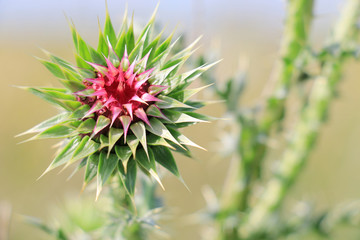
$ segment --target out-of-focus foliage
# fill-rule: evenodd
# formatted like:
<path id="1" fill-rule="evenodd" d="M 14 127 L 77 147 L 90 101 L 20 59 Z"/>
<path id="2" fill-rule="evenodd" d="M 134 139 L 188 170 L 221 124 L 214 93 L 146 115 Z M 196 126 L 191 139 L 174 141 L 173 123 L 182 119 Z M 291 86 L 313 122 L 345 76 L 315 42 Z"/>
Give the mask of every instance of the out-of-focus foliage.
<path id="1" fill-rule="evenodd" d="M 161 199 L 156 196 L 156 185 L 146 180 L 143 175 L 138 191 L 135 204 L 132 200 L 125 192 L 120 181 L 114 181 L 111 185 L 111 187 L 106 189 L 106 197 L 101 198 L 98 202 L 94 202 L 94 200 L 88 197 L 76 198 L 72 197 L 67 199 L 63 207 L 57 207 L 52 215 L 53 220 L 43 221 L 33 217 L 25 217 L 26 221 L 47 233 L 54 238 L 58 240 L 76 240 L 81 239 L 106 240 L 117 239 L 121 240 L 132 239 L 137 240 L 146 239 L 150 232 L 162 234 L 158 227 L 157 222 L 162 215 L 163 211 L 163 204 Z"/>
<path id="2" fill-rule="evenodd" d="M 313 15 L 313 6 L 315 1 L 299 0 L 287 1 L 287 14 L 279 60 L 275 66 L 273 78 L 274 85 L 272 90 L 266 89 L 267 95 L 266 101 L 247 109 L 239 105 L 242 92 L 247 81 L 245 72 L 240 72 L 237 77 L 227 80 L 223 88 L 210 71 L 202 77 L 207 84 L 214 83 L 214 92 L 226 102 L 227 115 L 232 117 L 233 121 L 229 121 L 230 129 L 240 129 L 236 133 L 232 132 L 226 143 L 233 142 L 233 162 L 230 171 L 233 178 L 226 182 L 222 195 L 209 206 L 209 211 L 205 216 L 217 226 L 217 231 L 210 232 L 217 239 L 232 240 L 243 239 L 302 239 L 306 236 L 314 234 L 320 237 L 328 238 L 338 225 L 347 224 L 359 226 L 358 213 L 360 209 L 357 203 L 320 213 L 313 213 L 309 205 L 303 204 L 301 210 L 291 214 L 284 212 L 284 201 L 290 190 L 304 166 L 309 155 L 314 148 L 321 127 L 326 120 L 331 101 L 337 90 L 337 84 L 341 78 L 343 67 L 347 60 L 356 56 L 357 50 L 359 45 L 358 38 L 359 33 L 357 24 L 360 14 L 360 2 L 356 0 L 349 0 L 323 49 L 316 53 L 308 43 Z M 283 150 L 282 158 L 276 164 L 276 168 L 269 173 L 263 160 L 274 161 L 268 157 L 270 141 L 273 137 L 281 138 L 283 131 L 280 127 L 292 108 L 287 103 L 290 90 L 309 85 L 311 89 L 299 96 L 301 104 L 292 134 Z M 308 67 L 309 62 L 318 66 L 320 72 L 312 72 Z M 207 58 L 206 54 L 198 61 L 202 62 Z M 294 111 L 292 111 L 292 121 L 294 121 Z"/>

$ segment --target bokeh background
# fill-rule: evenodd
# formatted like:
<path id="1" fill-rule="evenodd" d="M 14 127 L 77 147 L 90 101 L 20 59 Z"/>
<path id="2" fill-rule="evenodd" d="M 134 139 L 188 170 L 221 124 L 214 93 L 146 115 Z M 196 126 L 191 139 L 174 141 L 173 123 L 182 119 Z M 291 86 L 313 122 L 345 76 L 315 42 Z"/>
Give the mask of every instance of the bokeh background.
<path id="1" fill-rule="evenodd" d="M 47 103 L 28 93 L 13 87 L 17 85 L 28 86 L 58 86 L 57 80 L 32 56 L 44 57 L 40 47 L 66 59 L 72 59 L 72 41 L 65 15 L 72 19 L 79 31 L 89 43 L 96 44 L 98 27 L 97 16 L 103 23 L 105 10 L 105 1 L 93 0 L 0 0 L 0 187 L 0 202 L 11 204 L 13 213 L 10 236 L 10 240 L 33 239 L 49 239 L 48 236 L 20 221 L 20 215 L 28 215 L 50 220 L 50 209 L 61 204 L 67 196 L 79 197 L 82 179 L 81 172 L 67 182 L 70 171 L 59 174 L 55 171 L 36 181 L 49 164 L 55 151 L 52 147 L 57 141 L 40 141 L 18 144 L 22 139 L 14 138 L 15 135 L 54 115 L 57 110 Z M 167 26 L 167 33 L 177 26 L 177 33 L 184 33 L 187 40 L 194 40 L 198 35 L 203 35 L 199 53 L 213 50 L 217 46 L 220 57 L 224 59 L 217 67 L 216 73 L 220 81 L 236 73 L 239 58 L 246 58 L 249 63 L 249 74 L 248 87 L 243 103 L 248 106 L 256 102 L 271 73 L 279 48 L 285 12 L 285 1 L 279 0 L 165 0 L 160 3 L 157 20 L 160 26 Z M 298 182 L 292 191 L 289 201 L 308 200 L 315 203 L 318 209 L 325 209 L 345 200 L 360 199 L 359 175 L 360 163 L 359 157 L 360 123 L 359 65 L 350 61 L 344 75 L 344 80 L 340 86 L 339 96 L 331 107 L 331 116 L 323 129 L 318 144 Z M 191 191 L 187 191 L 174 177 L 168 176 L 164 178 L 165 192 L 158 191 L 165 199 L 170 217 L 163 225 L 165 231 L 169 233 L 172 239 L 199 239 L 200 229 L 198 225 L 189 225 L 186 216 L 200 210 L 206 205 L 200 189 L 205 185 L 211 186 L 218 194 L 223 186 L 229 159 L 217 157 L 216 152 L 221 146 L 217 144 L 219 133 L 219 124 L 215 123 L 193 126 L 185 132 L 191 139 L 210 150 L 206 153 L 194 149 L 195 160 L 177 157 L 180 170 Z M 337 16 L 344 0 L 317 0 L 311 41 L 317 48 L 321 46 Z M 134 11 L 137 23 L 141 25 L 147 21 L 158 1 L 154 0 L 132 0 L 127 3 L 130 12 Z M 118 27 L 126 4 L 124 0 L 108 0 L 109 10 L 116 28 Z M 219 104 L 208 107 L 203 111 L 220 117 L 224 110 Z"/>

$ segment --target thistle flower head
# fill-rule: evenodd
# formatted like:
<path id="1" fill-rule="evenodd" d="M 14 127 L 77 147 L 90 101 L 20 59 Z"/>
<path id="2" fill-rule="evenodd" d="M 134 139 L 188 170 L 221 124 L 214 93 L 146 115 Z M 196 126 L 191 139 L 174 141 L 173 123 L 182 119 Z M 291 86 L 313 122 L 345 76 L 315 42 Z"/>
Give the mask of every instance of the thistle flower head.
<path id="1" fill-rule="evenodd" d="M 116 59 L 120 64 L 116 68 L 111 61 L 105 56 L 106 66 L 88 62 L 95 70 L 96 73 L 95 78 L 87 78 L 83 80 L 84 89 L 74 93 L 78 101 L 85 105 L 89 105 L 90 109 L 85 115 L 84 118 L 94 113 L 94 119 L 99 119 L 99 116 L 105 116 L 111 122 L 103 128 L 110 127 L 122 128 L 124 132 L 124 140 L 126 140 L 128 129 L 131 124 L 138 121 L 142 121 L 151 127 L 146 111 L 155 108 L 161 114 L 160 110 L 155 103 L 162 100 L 155 97 L 164 90 L 167 86 L 156 85 L 152 85 L 149 81 L 154 68 L 146 69 L 146 65 L 149 53 L 139 61 L 135 60 L 131 63 L 126 52 L 121 60 Z M 135 69 L 135 66 L 139 66 L 141 62 L 143 67 Z M 158 115 L 157 117 L 166 117 Z"/>
<path id="2" fill-rule="evenodd" d="M 126 13 L 119 34 L 115 33 L 110 17 L 107 12 L 104 31 L 100 29 L 97 50 L 87 44 L 71 24 L 71 29 L 75 47 L 76 66 L 45 51 L 50 60 L 40 60 L 60 81 L 65 88 L 26 87 L 29 91 L 63 109 L 62 113 L 37 125 L 23 134 L 36 133 L 31 139 L 55 138 L 64 139 L 59 152 L 45 173 L 62 165 L 66 167 L 76 162 L 80 162 L 77 170 L 85 166 L 84 186 L 97 177 L 97 196 L 108 179 L 115 174 L 119 175 L 125 188 L 130 195 L 134 194 L 136 177 L 138 168 L 161 183 L 157 170 L 157 163 L 161 165 L 182 180 L 170 149 L 190 156 L 188 146 L 200 147 L 179 132 L 179 128 L 209 120 L 206 116 L 193 112 L 205 103 L 190 100 L 190 97 L 204 88 L 186 89 L 193 81 L 212 65 L 205 65 L 180 74 L 179 70 L 191 54 L 194 43 L 183 50 L 174 53 L 172 39 L 173 34 L 164 39 L 162 34 L 154 35 L 154 14 L 139 35 L 135 37 L 132 20 L 128 25 Z"/>

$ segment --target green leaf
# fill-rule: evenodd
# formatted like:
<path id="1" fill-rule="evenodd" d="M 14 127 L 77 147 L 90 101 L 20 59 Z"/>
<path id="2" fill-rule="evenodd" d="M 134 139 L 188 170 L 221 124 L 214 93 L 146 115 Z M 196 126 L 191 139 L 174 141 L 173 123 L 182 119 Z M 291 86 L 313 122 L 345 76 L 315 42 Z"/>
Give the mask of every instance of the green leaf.
<path id="1" fill-rule="evenodd" d="M 129 28 L 126 34 L 126 44 L 127 50 L 129 54 L 131 53 L 133 49 L 135 44 L 135 40 L 133 26 L 133 17 L 132 17 Z M 132 61 L 135 59 L 130 59 L 128 60 Z"/>
<path id="2" fill-rule="evenodd" d="M 68 89 L 73 92 L 76 92 L 84 89 L 85 87 L 82 83 L 77 81 L 78 80 L 68 80 L 69 76 L 69 74 L 65 72 L 66 77 L 67 79 L 59 79 L 60 83 L 65 87 Z"/>
<path id="3" fill-rule="evenodd" d="M 84 59 L 77 54 L 74 54 L 77 66 L 80 68 L 88 69 L 89 70 L 93 70 L 93 67 L 87 63 L 86 62 Z"/>
<path id="4" fill-rule="evenodd" d="M 140 35 L 136 43 L 135 44 L 134 48 L 129 56 L 129 59 L 135 59 L 136 55 L 137 56 L 141 57 L 144 47 L 145 42 L 148 41 L 148 38 L 151 27 L 152 26 L 148 24 L 144 29 L 142 33 Z M 141 66 L 144 68 L 141 70 L 145 70 L 145 66 Z M 140 65 L 139 62 L 138 65 Z"/>
<path id="5" fill-rule="evenodd" d="M 131 149 L 127 146 L 115 146 L 115 151 L 117 155 L 120 159 L 122 161 L 128 161 L 132 154 L 132 153 Z"/>
<path id="6" fill-rule="evenodd" d="M 127 168 L 128 162 L 132 154 L 132 153 L 131 149 L 127 146 L 115 146 L 115 151 L 117 155 L 121 161 L 124 169 L 126 174 L 127 171 Z"/>
<path id="7" fill-rule="evenodd" d="M 178 100 L 181 102 L 185 102 L 191 98 L 191 97 L 204 89 L 205 89 L 213 85 L 214 84 L 210 84 L 205 86 L 193 89 L 186 89 L 173 93 L 169 94 L 169 96 Z"/>
<path id="8" fill-rule="evenodd" d="M 155 53 L 156 58 L 160 55 L 168 50 L 172 39 L 174 34 L 174 32 L 172 32 L 167 39 L 162 42 L 156 50 Z M 155 63 L 155 60 L 154 61 Z"/>
<path id="9" fill-rule="evenodd" d="M 168 143 L 165 139 L 159 136 L 153 135 L 155 134 L 148 133 L 147 137 L 147 141 L 148 145 L 153 145 L 158 146 L 158 145 L 167 147 L 173 149 L 175 148 L 173 146 Z"/>
<path id="10" fill-rule="evenodd" d="M 146 54 L 150 51 L 151 51 L 148 59 L 148 62 L 151 63 L 153 59 L 155 54 L 156 48 L 161 38 L 162 33 L 161 33 L 144 49 L 143 54 L 143 56 L 142 57 L 146 56 L 144 55 Z"/>
<path id="11" fill-rule="evenodd" d="M 67 122 L 61 125 L 65 125 L 70 127 L 74 129 L 75 130 L 77 129 L 82 122 L 81 120 L 74 120 Z"/>
<path id="12" fill-rule="evenodd" d="M 81 103 L 77 101 L 69 100 L 60 100 L 66 107 L 72 111 L 76 109 L 81 106 Z"/>
<path id="13" fill-rule="evenodd" d="M 86 69 L 87 68 L 78 68 L 78 67 L 76 68 L 78 73 L 81 77 L 81 81 L 85 78 L 95 78 L 96 76 L 95 72 L 93 70 L 93 66 L 92 68 L 91 66 L 87 64 L 87 65 L 91 67 L 90 68 Z"/>
<path id="14" fill-rule="evenodd" d="M 83 190 L 90 181 L 97 175 L 97 171 L 98 167 L 97 168 L 99 161 L 99 154 L 92 154 L 88 159 L 85 170 L 84 179 Z"/>
<path id="15" fill-rule="evenodd" d="M 207 101 L 193 101 L 190 100 L 186 101 L 186 104 L 193 107 L 194 110 L 201 108 L 205 106 L 211 105 L 214 104 L 225 103 L 225 101 L 223 100 Z M 207 116 L 207 119 L 210 120 L 216 120 L 216 118 L 211 117 Z"/>
<path id="16" fill-rule="evenodd" d="M 96 198 L 97 200 L 99 196 L 103 186 L 105 183 L 109 178 L 114 171 L 118 163 L 118 157 L 114 154 L 110 154 L 108 158 L 107 159 L 107 155 L 103 150 L 100 154 L 97 175 L 97 189 Z"/>
<path id="17" fill-rule="evenodd" d="M 74 25 L 72 24 L 70 24 L 70 27 L 72 35 L 73 41 L 75 48 L 76 51 L 78 51 L 78 34 L 77 30 L 76 30 Z"/>
<path id="18" fill-rule="evenodd" d="M 97 64 L 104 65 L 105 67 L 106 63 L 106 62 L 103 56 L 104 55 L 102 55 L 97 51 L 93 48 L 91 47 L 89 47 L 89 52 L 90 50 L 91 57 L 93 60 L 92 62 Z"/>
<path id="19" fill-rule="evenodd" d="M 155 77 L 155 81 L 154 79 L 151 83 L 154 85 L 162 85 L 171 86 L 171 82 L 168 82 L 172 79 L 169 79 L 169 75 L 176 67 L 176 65 L 169 68 L 156 72 Z M 150 94 L 153 94 L 151 91 Z"/>
<path id="20" fill-rule="evenodd" d="M 152 116 L 165 119 L 166 120 L 170 121 L 170 119 L 169 119 L 163 114 L 159 108 L 154 105 L 151 105 L 147 108 L 146 113 L 148 116 Z"/>
<path id="21" fill-rule="evenodd" d="M 151 169 L 157 170 L 156 169 L 156 167 L 154 157 L 152 153 L 151 154 L 151 158 L 149 153 L 149 159 L 146 153 L 143 149 L 139 149 L 137 152 L 136 158 L 135 158 L 138 163 L 144 168 L 149 171 Z"/>
<path id="22" fill-rule="evenodd" d="M 111 46 L 109 42 L 110 47 L 109 45 L 109 55 L 108 57 L 110 61 L 115 67 L 119 67 L 120 65 L 120 60 L 112 46 Z"/>
<path id="23" fill-rule="evenodd" d="M 148 41 L 152 27 L 154 26 L 155 19 L 159 4 L 158 4 L 153 12 L 153 13 L 148 22 L 139 36 L 137 43 L 141 42 L 145 35 L 146 36 L 144 41 L 143 44 L 145 46 L 147 46 Z"/>
<path id="24" fill-rule="evenodd" d="M 70 117 L 72 119 L 79 119 L 83 118 L 90 109 L 90 106 L 85 104 L 86 105 L 82 105 L 73 112 Z M 91 117 L 94 115 L 90 115 L 87 117 Z"/>
<path id="25" fill-rule="evenodd" d="M 110 124 L 110 119 L 102 115 L 100 115 L 97 120 L 96 125 L 93 132 L 92 136 L 94 136 Z"/>
<path id="26" fill-rule="evenodd" d="M 90 119 L 87 119 L 80 124 L 77 130 L 80 133 L 85 134 L 90 133 L 94 130 L 95 124 L 96 123 L 94 119 L 92 118 L 88 118 Z"/>
<path id="27" fill-rule="evenodd" d="M 58 99 L 69 100 L 76 101 L 76 97 L 70 92 L 66 89 L 60 88 L 55 88 L 39 87 L 38 90 L 43 92 L 53 97 Z"/>
<path id="28" fill-rule="evenodd" d="M 109 140 L 108 155 L 109 155 L 113 147 L 119 139 L 120 139 L 124 132 L 123 129 L 111 128 L 110 127 L 109 134 Z"/>
<path id="29" fill-rule="evenodd" d="M 124 171 L 123 163 L 122 165 L 119 161 L 118 166 L 118 171 L 119 169 L 121 179 L 129 195 L 132 197 L 134 196 L 136 183 L 137 171 L 136 161 L 135 160 L 131 158 L 127 163 L 127 166 L 125 170 Z M 126 170 L 127 168 L 127 172 Z"/>
<path id="30" fill-rule="evenodd" d="M 143 167 L 147 172 L 151 174 L 159 184 L 162 188 L 164 191 L 164 186 L 163 186 L 161 181 L 157 173 L 156 168 L 155 160 L 154 155 L 151 149 L 150 148 L 147 156 L 147 154 L 143 149 L 139 149 L 137 153 L 136 158 L 137 163 Z"/>
<path id="31" fill-rule="evenodd" d="M 42 59 L 37 59 L 55 76 L 55 77 L 64 79 L 65 77 L 65 76 L 61 68 L 56 64 Z"/>
<path id="32" fill-rule="evenodd" d="M 191 53 L 187 54 L 189 55 L 184 56 L 181 58 L 166 62 L 161 68 L 161 70 L 167 69 L 170 68 L 173 70 L 169 73 L 170 75 L 168 76 L 173 76 L 178 70 L 184 64 L 186 60 L 190 57 Z M 173 67 L 174 66 L 176 67 Z"/>
<path id="33" fill-rule="evenodd" d="M 86 89 L 85 88 L 82 92 L 81 90 L 81 95 L 86 96 L 90 96 L 96 91 L 94 89 L 90 88 Z"/>
<path id="34" fill-rule="evenodd" d="M 201 36 L 200 36 L 187 47 L 174 55 L 174 56 L 171 57 L 167 63 L 165 63 L 163 69 L 168 68 L 168 67 L 174 65 L 172 64 L 177 64 L 178 66 L 177 62 L 181 63 L 178 68 L 177 66 L 176 72 L 177 71 L 187 59 L 190 55 L 192 55 L 195 50 L 193 50 L 194 47 L 201 38 Z"/>
<path id="35" fill-rule="evenodd" d="M 97 51 L 98 52 L 102 53 L 104 56 L 108 56 L 109 49 L 107 43 L 107 42 L 103 34 L 100 25 L 99 27 L 99 35 Z"/>
<path id="36" fill-rule="evenodd" d="M 52 138 L 63 138 L 70 137 L 76 135 L 77 135 L 77 133 L 74 128 L 64 125 L 59 124 L 51 127 L 36 135 L 30 139 L 29 140 L 41 139 Z"/>
<path id="37" fill-rule="evenodd" d="M 153 119 L 150 119 L 150 123 L 151 127 L 147 125 L 146 124 L 146 129 L 150 132 L 156 135 L 169 140 L 180 146 L 182 145 L 174 138 L 170 132 L 163 123 L 159 120 L 155 118 L 151 118 Z"/>
<path id="38" fill-rule="evenodd" d="M 154 59 L 152 59 L 151 64 L 151 66 L 158 64 L 163 65 L 166 58 L 171 51 L 174 46 L 178 40 L 179 38 L 174 41 L 170 46 L 166 46 L 167 48 L 162 51 L 159 51 L 162 53 L 157 54 L 158 50 L 162 48 L 164 43 L 169 40 L 171 41 L 172 35 L 170 35 L 168 39 L 163 42 L 156 50 L 156 53 L 154 55 Z"/>
<path id="39" fill-rule="evenodd" d="M 93 60 L 91 56 L 89 48 L 85 41 L 83 40 L 79 34 L 77 34 L 78 42 L 78 50 L 77 52 L 80 57 L 84 60 L 87 61 L 92 62 Z"/>
<path id="40" fill-rule="evenodd" d="M 59 92 L 54 95 L 54 93 L 49 91 L 44 90 L 30 87 L 20 87 L 43 99 L 51 103 L 61 107 L 65 109 L 66 110 L 71 111 L 75 109 L 81 105 L 82 104 L 74 99 L 74 101 L 69 101 L 57 98 L 60 95 L 65 95 Z"/>
<path id="41" fill-rule="evenodd" d="M 74 153 L 72 157 L 74 160 L 75 161 L 89 156 L 96 152 L 100 149 L 100 144 L 92 140 L 91 140 L 89 136 L 84 136 L 82 140 L 80 145 L 84 147 L 81 147 L 79 146 Z M 85 146 L 84 144 L 85 142 Z"/>
<path id="42" fill-rule="evenodd" d="M 188 147 L 184 145 L 185 146 L 179 147 L 179 146 L 174 144 L 170 142 L 170 143 L 175 149 L 173 151 L 177 152 L 184 155 L 185 156 L 189 158 L 193 158 L 192 154 L 191 153 L 191 152 Z"/>
<path id="43" fill-rule="evenodd" d="M 192 112 L 183 112 L 186 114 L 194 118 L 201 120 L 205 122 L 209 122 L 210 121 L 215 120 L 218 118 L 208 116 L 200 113 Z"/>
<path id="44" fill-rule="evenodd" d="M 176 177 L 181 178 L 180 174 L 177 167 L 175 160 L 172 154 L 168 148 L 161 146 L 153 146 L 151 148 L 155 158 L 156 163 L 157 162 L 176 176 Z"/>
<path id="45" fill-rule="evenodd" d="M 126 42 L 125 44 L 126 40 L 126 32 L 124 31 L 122 31 L 116 46 L 115 48 L 115 52 L 117 53 L 120 58 L 122 58 L 124 54 L 125 50 Z"/>
<path id="46" fill-rule="evenodd" d="M 86 136 L 82 138 L 80 142 L 76 148 L 73 152 L 72 156 L 71 157 L 67 162 L 63 169 L 60 171 L 62 171 L 68 167 L 70 165 L 80 159 L 84 158 L 81 153 L 84 148 L 89 140 L 89 136 Z"/>
<path id="47" fill-rule="evenodd" d="M 200 38 L 199 37 L 196 41 L 187 48 L 178 53 L 169 59 L 161 68 L 161 70 L 162 70 L 170 68 L 172 69 L 169 74 L 169 78 L 170 77 L 174 76 L 177 72 L 184 64 L 187 60 L 195 51 L 196 50 L 192 50 L 193 47 Z"/>
<path id="48" fill-rule="evenodd" d="M 49 166 L 39 178 L 40 178 L 47 173 L 53 169 L 62 165 L 66 163 L 71 159 L 74 152 L 77 147 L 79 146 L 80 142 L 80 137 L 76 137 L 72 139 L 71 139 L 60 152 L 55 158 Z"/>
<path id="49" fill-rule="evenodd" d="M 108 137 L 104 136 L 106 135 L 101 134 L 100 137 L 100 149 L 102 149 L 109 146 L 109 141 Z"/>
<path id="50" fill-rule="evenodd" d="M 67 179 L 68 180 L 69 180 L 79 171 L 84 167 L 86 166 L 88 159 L 89 158 L 83 158 L 76 168 L 74 169 Z M 65 165 L 70 165 L 69 162 Z M 63 169 L 64 169 L 67 167 L 65 166 Z M 62 169 L 61 171 L 63 171 Z"/>
<path id="51" fill-rule="evenodd" d="M 82 82 L 83 81 L 83 77 L 80 75 L 79 70 L 77 67 L 69 66 L 71 67 L 65 68 L 63 67 L 62 69 L 64 73 L 65 77 L 65 79 L 69 80 L 76 83 L 80 85 L 84 88 L 86 88 L 85 87 Z"/>
<path id="52" fill-rule="evenodd" d="M 103 108 L 103 105 L 101 101 L 97 101 L 91 108 L 91 112 L 90 114 L 90 110 L 83 115 L 82 118 L 82 119 L 90 117 L 94 115 L 93 113 Z"/>
<path id="53" fill-rule="evenodd" d="M 131 125 L 130 128 L 136 137 L 138 138 L 146 153 L 148 155 L 147 145 L 146 138 L 146 130 L 145 126 L 143 122 L 139 121 Z"/>
<path id="54" fill-rule="evenodd" d="M 171 133 L 181 144 L 189 146 L 192 146 L 203 150 L 206 151 L 206 149 L 200 146 L 193 142 L 184 135 L 177 131 L 177 130 L 170 128 L 169 129 L 169 130 Z"/>
<path id="55" fill-rule="evenodd" d="M 118 56 L 121 58 L 124 54 L 126 42 L 127 23 L 127 11 L 126 9 L 124 16 L 122 26 L 118 36 L 118 39 L 114 49 Z"/>
<path id="56" fill-rule="evenodd" d="M 182 74 L 180 80 L 175 86 L 178 86 L 174 88 L 175 91 L 179 91 L 185 88 L 191 84 L 195 79 L 202 75 L 202 74 L 213 66 L 220 62 L 220 59 L 219 61 L 209 64 L 205 64 L 197 68 Z M 170 92 L 173 89 L 169 89 Z"/>
<path id="57" fill-rule="evenodd" d="M 116 46 L 117 39 L 116 36 L 112 23 L 110 17 L 108 9 L 106 7 L 106 17 L 104 29 L 104 34 L 105 40 L 108 39 L 110 40 L 111 46 Z"/>
<path id="58" fill-rule="evenodd" d="M 16 136 L 17 137 L 28 134 L 35 133 L 43 131 L 48 128 L 58 124 L 63 123 L 69 118 L 70 114 L 69 112 L 64 112 L 62 113 L 44 121 L 30 129 Z"/>
<path id="59" fill-rule="evenodd" d="M 161 109 L 174 108 L 192 108 L 194 107 L 185 104 L 173 98 L 171 98 L 167 96 L 162 95 L 157 97 L 162 100 L 160 103 L 160 101 L 155 104 Z"/>
<path id="60" fill-rule="evenodd" d="M 205 116 L 200 114 L 197 115 L 195 112 L 195 114 L 190 112 L 191 113 L 187 113 L 176 111 L 168 110 L 164 110 L 164 112 L 168 117 L 172 123 L 180 123 L 189 122 L 193 123 L 204 122 L 208 122 L 210 121 L 203 120 Z M 199 118 L 196 118 L 197 116 Z M 196 117 L 194 117 L 195 115 Z M 194 116 L 191 116 L 192 115 Z"/>
<path id="61" fill-rule="evenodd" d="M 128 135 L 126 141 L 132 152 L 135 159 L 136 154 L 136 150 L 138 145 L 140 141 L 136 136 L 132 135 Z"/>
<path id="62" fill-rule="evenodd" d="M 72 66 L 72 64 L 63 59 L 58 57 L 43 49 L 41 50 L 49 57 L 51 61 L 59 66 L 64 68 L 70 71 L 74 71 L 74 66 Z"/>

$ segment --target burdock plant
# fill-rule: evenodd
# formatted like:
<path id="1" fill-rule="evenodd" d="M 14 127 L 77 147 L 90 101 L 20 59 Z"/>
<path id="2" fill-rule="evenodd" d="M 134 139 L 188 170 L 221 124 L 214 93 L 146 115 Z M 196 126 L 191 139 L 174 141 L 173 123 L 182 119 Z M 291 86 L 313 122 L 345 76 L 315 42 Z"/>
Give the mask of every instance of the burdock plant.
<path id="1" fill-rule="evenodd" d="M 178 129 L 200 122 L 206 122 L 209 118 L 194 111 L 203 106 L 203 102 L 188 100 L 195 94 L 204 88 L 186 89 L 193 81 L 213 64 L 207 64 L 180 74 L 179 70 L 192 53 L 196 41 L 185 49 L 174 53 L 174 46 L 177 41 L 172 42 L 173 34 L 164 39 L 161 33 L 153 38 L 155 13 L 137 37 L 134 33 L 133 20 L 128 24 L 126 12 L 120 31 L 116 34 L 107 10 L 104 31 L 100 29 L 97 50 L 86 43 L 72 24 L 70 24 L 75 50 L 75 65 L 68 62 L 45 51 L 50 60 L 39 60 L 51 73 L 58 78 L 65 88 L 24 87 L 32 93 L 63 109 L 62 113 L 43 122 L 23 134 L 36 134 L 28 140 L 52 138 L 63 140 L 56 156 L 44 173 L 60 166 L 66 167 L 79 161 L 78 169 L 85 167 L 84 188 L 93 178 L 97 177 L 97 198 L 104 184 L 113 176 L 119 176 L 126 192 L 133 197 L 138 169 L 155 179 L 162 186 L 157 170 L 157 163 L 182 180 L 171 150 L 190 156 L 188 146 L 200 147 L 182 134 Z"/>

